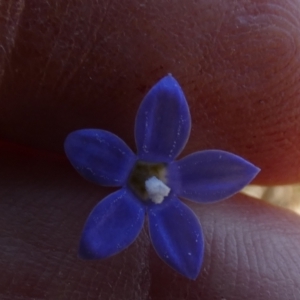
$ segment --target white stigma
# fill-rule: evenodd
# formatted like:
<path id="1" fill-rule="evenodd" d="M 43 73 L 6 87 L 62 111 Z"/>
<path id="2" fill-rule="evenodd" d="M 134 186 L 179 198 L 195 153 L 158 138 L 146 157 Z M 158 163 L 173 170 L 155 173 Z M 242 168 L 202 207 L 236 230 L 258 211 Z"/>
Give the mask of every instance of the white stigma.
<path id="1" fill-rule="evenodd" d="M 159 204 L 163 202 L 164 197 L 168 196 L 171 189 L 160 180 L 153 176 L 145 181 L 145 186 L 147 191 L 150 198 L 154 203 Z"/>

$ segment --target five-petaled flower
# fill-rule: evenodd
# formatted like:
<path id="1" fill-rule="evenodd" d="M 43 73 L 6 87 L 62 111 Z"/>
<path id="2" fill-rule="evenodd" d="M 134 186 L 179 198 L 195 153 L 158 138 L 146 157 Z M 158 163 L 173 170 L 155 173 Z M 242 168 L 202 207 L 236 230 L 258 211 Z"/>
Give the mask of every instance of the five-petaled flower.
<path id="1" fill-rule="evenodd" d="M 184 148 L 189 136 L 191 124 L 189 108 L 182 90 L 177 81 L 169 74 L 159 81 L 147 94 L 141 104 L 136 117 L 135 128 L 135 137 L 137 149 L 137 155 L 117 136 L 107 131 L 95 129 L 85 129 L 72 132 L 65 141 L 65 151 L 71 163 L 84 178 L 104 186 L 118 186 L 122 188 L 111 194 L 98 203 L 89 216 L 84 227 L 79 248 L 80 257 L 86 259 L 102 259 L 115 254 L 127 247 L 135 240 L 142 228 L 146 213 L 149 219 L 149 232 L 152 243 L 159 257 L 171 267 L 188 278 L 195 279 L 199 273 L 203 261 L 204 247 L 203 233 L 197 218 L 190 208 L 180 201 L 178 197 L 201 203 L 210 203 L 230 197 L 250 182 L 258 173 L 259 169 L 239 156 L 220 150 L 208 150 L 196 152 L 177 161 L 173 161 Z"/>

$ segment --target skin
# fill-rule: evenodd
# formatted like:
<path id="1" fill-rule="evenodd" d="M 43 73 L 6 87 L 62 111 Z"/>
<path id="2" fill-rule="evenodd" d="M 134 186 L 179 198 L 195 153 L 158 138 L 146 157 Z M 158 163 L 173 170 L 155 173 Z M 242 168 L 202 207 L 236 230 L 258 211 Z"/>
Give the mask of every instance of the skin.
<path id="1" fill-rule="evenodd" d="M 206 251 L 202 272 L 196 281 L 187 280 L 170 269 L 157 257 L 150 243 L 146 227 L 134 244 L 120 254 L 101 262 L 87 262 L 79 260 L 76 253 L 80 232 L 87 216 L 95 204 L 113 190 L 87 183 L 76 174 L 64 157 L 62 147 L 64 139 L 69 132 L 81 128 L 102 128 L 113 132 L 121 137 L 134 149 L 133 127 L 135 114 L 141 100 L 150 87 L 170 71 L 180 83 L 190 104 L 193 125 L 191 136 L 182 156 L 201 149 L 220 149 L 232 152 L 244 157 L 262 169 L 256 180 L 256 184 L 284 184 L 298 182 L 300 177 L 299 79 L 300 75 L 299 32 L 299 1 L 234 0 L 192 1 L 126 1 L 126 6 L 120 1 L 31 1 L 17 0 L 0 2 L 0 97 L 1 101 L 0 120 L 0 186 L 0 240 L 0 299 L 6 299 L 209 299 L 298 299 L 300 292 L 299 276 L 300 218 L 293 213 L 238 194 L 226 201 L 210 205 L 189 204 L 200 218 L 205 235 Z"/>

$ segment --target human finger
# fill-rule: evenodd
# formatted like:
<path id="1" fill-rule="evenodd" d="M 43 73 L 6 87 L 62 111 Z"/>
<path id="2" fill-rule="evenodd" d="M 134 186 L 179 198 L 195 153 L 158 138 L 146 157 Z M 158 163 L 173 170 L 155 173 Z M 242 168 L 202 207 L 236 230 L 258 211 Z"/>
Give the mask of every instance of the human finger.
<path id="1" fill-rule="evenodd" d="M 2 273 L 0 284 L 1 299 L 21 298 L 26 299 L 38 298 L 43 299 L 68 299 L 72 298 L 85 299 L 109 298 L 124 299 L 212 299 L 216 298 L 235 299 L 295 299 L 299 289 L 298 277 L 300 266 L 298 262 L 299 236 L 299 217 L 290 212 L 238 194 L 232 199 L 211 205 L 200 205 L 186 202 L 196 213 L 202 225 L 205 238 L 205 255 L 201 273 L 195 281 L 184 278 L 171 269 L 158 258 L 150 242 L 146 227 L 135 242 L 127 249 L 119 254 L 102 261 L 83 261 L 77 258 L 77 247 L 82 227 L 91 209 L 106 195 L 113 190 L 96 186 L 82 180 L 60 155 L 19 150 L 1 143 L 0 193 L 1 254 L 0 262 Z"/>

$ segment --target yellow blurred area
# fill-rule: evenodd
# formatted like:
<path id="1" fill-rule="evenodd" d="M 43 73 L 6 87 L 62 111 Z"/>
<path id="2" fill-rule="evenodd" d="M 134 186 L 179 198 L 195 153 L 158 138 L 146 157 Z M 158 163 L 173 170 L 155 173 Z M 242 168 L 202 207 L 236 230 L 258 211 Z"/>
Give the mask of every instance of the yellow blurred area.
<path id="1" fill-rule="evenodd" d="M 244 188 L 241 192 L 245 194 L 262 200 L 273 204 L 279 206 L 284 207 L 293 211 L 300 215 L 300 184 L 295 184 L 293 185 L 271 186 L 265 186 L 249 185 Z"/>

